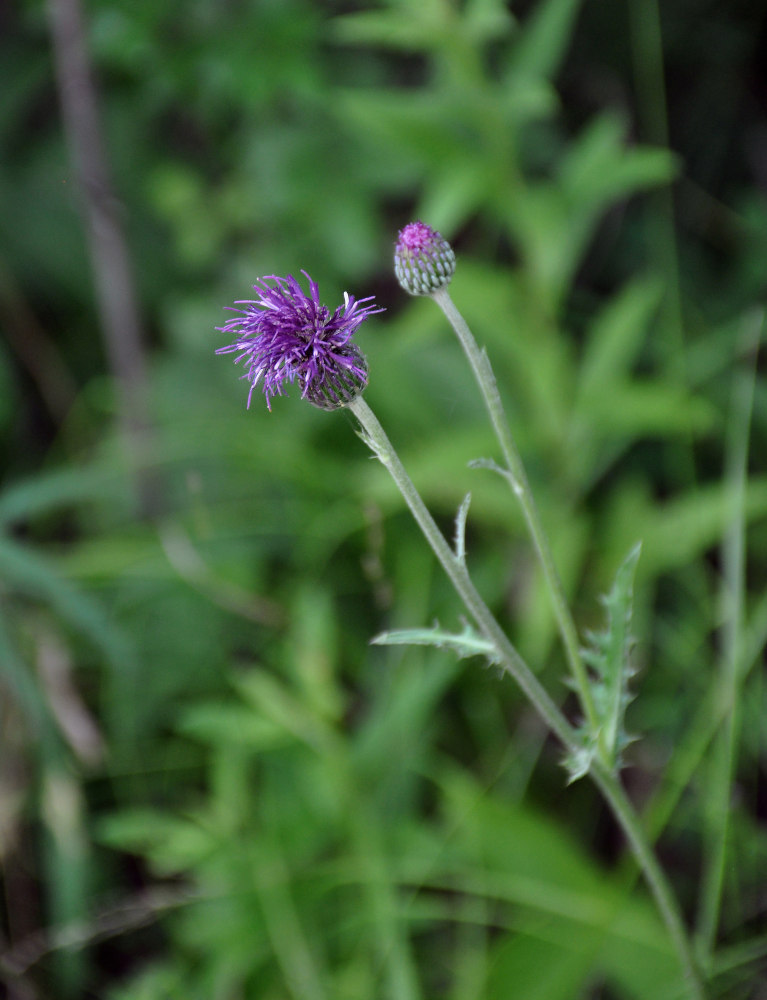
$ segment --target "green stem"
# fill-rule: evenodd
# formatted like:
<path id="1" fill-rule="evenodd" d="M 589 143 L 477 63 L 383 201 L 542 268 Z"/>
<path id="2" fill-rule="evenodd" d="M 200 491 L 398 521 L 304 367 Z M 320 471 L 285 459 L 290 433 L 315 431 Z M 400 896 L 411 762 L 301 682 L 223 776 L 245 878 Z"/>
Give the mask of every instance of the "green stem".
<path id="1" fill-rule="evenodd" d="M 730 802 L 736 765 L 740 718 L 741 651 L 744 621 L 745 569 L 745 502 L 748 473 L 748 447 L 755 388 L 757 351 L 765 318 L 761 311 L 751 319 L 743 332 L 743 346 L 751 363 L 748 371 L 736 370 L 733 381 L 730 425 L 728 429 L 726 482 L 728 486 L 730 523 L 724 535 L 722 546 L 724 624 L 720 687 L 720 699 L 727 709 L 712 763 L 713 780 L 707 797 L 710 835 L 710 849 L 705 871 L 700 906 L 698 933 L 702 953 L 710 963 L 716 939 L 725 877 L 731 813 Z"/>
<path id="2" fill-rule="evenodd" d="M 688 987 L 690 1000 L 706 1000 L 702 980 L 677 901 L 650 845 L 638 817 L 617 778 L 601 761 L 595 760 L 589 773 L 592 779 L 599 789 L 623 832 L 655 900 L 658 909 L 664 921 L 684 972 Z"/>
<path id="3" fill-rule="evenodd" d="M 581 654 L 577 632 L 564 591 L 528 481 L 521 457 L 517 449 L 507 421 L 493 371 L 486 352 L 480 349 L 467 324 L 453 302 L 445 286 L 433 292 L 431 296 L 440 307 L 456 333 L 476 378 L 504 458 L 514 493 L 520 503 L 525 521 L 547 582 L 560 634 L 590 732 L 600 738 L 600 725 L 586 671 Z M 605 750 L 599 738 L 600 750 Z"/>
<path id="4" fill-rule="evenodd" d="M 419 526 L 456 590 L 482 633 L 497 649 L 504 669 L 512 676 L 549 727 L 569 750 L 575 754 L 583 750 L 582 745 L 575 732 L 512 644 L 491 613 L 473 583 L 463 560 L 454 553 L 436 524 L 376 417 L 361 395 L 347 406 L 356 416 L 363 428 L 366 442 L 392 476 Z"/>
<path id="5" fill-rule="evenodd" d="M 500 665 L 517 683 L 540 716 L 570 754 L 577 755 L 584 749 L 576 733 L 501 628 L 472 582 L 462 556 L 453 551 L 436 524 L 376 417 L 361 395 L 347 406 L 357 418 L 363 430 L 364 440 L 390 473 L 423 533 L 480 631 L 495 647 Z M 703 989 L 678 906 L 665 877 L 645 837 L 639 821 L 616 776 L 600 760 L 594 760 L 589 772 L 627 838 L 668 930 L 688 982 L 690 1000 L 704 1000 Z"/>

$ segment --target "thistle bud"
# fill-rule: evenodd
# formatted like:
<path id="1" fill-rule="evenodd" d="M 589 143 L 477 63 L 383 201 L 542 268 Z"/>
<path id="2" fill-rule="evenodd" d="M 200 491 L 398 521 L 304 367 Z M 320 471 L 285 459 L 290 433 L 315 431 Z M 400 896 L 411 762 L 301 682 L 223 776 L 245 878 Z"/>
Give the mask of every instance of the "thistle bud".
<path id="1" fill-rule="evenodd" d="M 408 224 L 400 231 L 394 254 L 394 268 L 399 283 L 404 290 L 413 295 L 428 295 L 450 283 L 456 266 L 455 254 L 449 243 L 436 230 L 419 221 Z"/>

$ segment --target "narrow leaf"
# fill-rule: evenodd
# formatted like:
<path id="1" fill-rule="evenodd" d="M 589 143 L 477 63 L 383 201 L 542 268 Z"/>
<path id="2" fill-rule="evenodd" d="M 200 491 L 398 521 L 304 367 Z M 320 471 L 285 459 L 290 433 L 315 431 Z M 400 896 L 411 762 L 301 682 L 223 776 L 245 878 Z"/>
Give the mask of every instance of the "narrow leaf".
<path id="1" fill-rule="evenodd" d="M 461 658 L 479 655 L 486 656 L 492 663 L 497 661 L 497 652 L 494 645 L 482 637 L 466 624 L 462 633 L 458 634 L 447 632 L 437 627 L 429 628 L 393 630 L 381 633 L 371 640 L 371 644 L 382 645 L 425 645 L 452 651 Z"/>
<path id="2" fill-rule="evenodd" d="M 487 469 L 496 473 L 506 479 L 515 493 L 519 492 L 517 481 L 509 470 L 500 466 L 492 459 L 481 458 L 472 460 L 468 463 L 469 468 L 476 469 Z"/>
<path id="3" fill-rule="evenodd" d="M 464 563 L 466 554 L 465 541 L 465 532 L 466 524 L 471 498 L 471 493 L 467 493 L 458 510 L 455 521 L 455 551 L 456 557 L 460 562 Z"/>

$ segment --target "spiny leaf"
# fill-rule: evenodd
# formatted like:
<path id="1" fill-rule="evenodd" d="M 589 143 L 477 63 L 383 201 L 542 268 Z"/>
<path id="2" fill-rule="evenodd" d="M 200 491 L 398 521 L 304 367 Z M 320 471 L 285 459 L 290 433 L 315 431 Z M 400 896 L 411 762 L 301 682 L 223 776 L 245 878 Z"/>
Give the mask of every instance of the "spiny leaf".
<path id="1" fill-rule="evenodd" d="M 593 730 L 585 723 L 579 727 L 580 748 L 566 756 L 563 763 L 568 772 L 570 783 L 586 775 L 597 757 L 614 769 L 621 767 L 621 755 L 626 746 L 636 738 L 625 731 L 624 722 L 625 711 L 633 696 L 628 689 L 628 682 L 635 672 L 630 662 L 630 655 L 633 643 L 630 631 L 633 600 L 633 582 L 641 547 L 638 542 L 618 569 L 612 590 L 601 600 L 607 610 L 607 624 L 603 631 L 585 633 L 589 646 L 581 651 L 583 659 L 592 672 L 590 684 L 597 721 Z"/>
<path id="2" fill-rule="evenodd" d="M 611 592 L 602 600 L 608 612 L 605 631 L 587 634 L 590 646 L 582 651 L 584 659 L 593 672 L 592 690 L 600 724 L 600 734 L 595 734 L 597 743 L 613 765 L 618 765 L 622 748 L 630 741 L 623 727 L 625 710 L 632 698 L 628 689 L 628 682 L 635 672 L 629 660 L 633 642 L 630 632 L 633 598 L 633 580 L 642 545 L 636 544 L 619 568 Z"/>
<path id="3" fill-rule="evenodd" d="M 466 524 L 471 498 L 471 493 L 467 493 L 458 510 L 455 521 L 455 554 L 457 559 L 461 562 L 465 562 L 466 551 L 465 544 L 465 532 Z"/>
<path id="4" fill-rule="evenodd" d="M 499 662 L 496 647 L 468 625 L 464 625 L 463 631 L 459 634 L 447 632 L 438 627 L 395 630 L 381 633 L 371 640 L 371 644 L 384 645 L 426 645 L 454 652 L 461 658 L 479 655 L 485 656 L 491 663 Z"/>

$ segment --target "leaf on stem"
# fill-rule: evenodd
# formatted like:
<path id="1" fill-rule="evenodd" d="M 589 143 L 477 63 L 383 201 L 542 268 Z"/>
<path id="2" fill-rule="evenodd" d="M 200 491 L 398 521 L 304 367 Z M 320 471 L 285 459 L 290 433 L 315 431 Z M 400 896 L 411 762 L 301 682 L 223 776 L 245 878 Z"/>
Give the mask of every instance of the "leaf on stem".
<path id="1" fill-rule="evenodd" d="M 520 489 L 518 482 L 511 471 L 497 464 L 494 460 L 486 458 L 472 459 L 468 464 L 469 468 L 474 469 L 487 469 L 496 473 L 506 479 L 514 492 L 518 494 Z"/>
<path id="2" fill-rule="evenodd" d="M 458 634 L 445 631 L 438 627 L 394 630 L 381 633 L 370 640 L 371 644 L 384 645 L 427 645 L 453 652 L 460 658 L 464 658 L 479 655 L 486 657 L 491 664 L 499 662 L 497 651 L 493 643 L 485 639 L 466 623 L 462 632 Z"/>
<path id="3" fill-rule="evenodd" d="M 469 491 L 466 495 L 457 512 L 455 522 L 455 553 L 456 557 L 461 563 L 465 564 L 466 549 L 465 544 L 465 534 L 466 524 L 471 498 L 471 494 Z"/>
<path id="4" fill-rule="evenodd" d="M 629 691 L 629 681 L 635 672 L 630 657 L 634 642 L 630 630 L 633 602 L 633 583 L 641 546 L 638 542 L 618 570 L 612 590 L 601 599 L 607 611 L 607 624 L 603 631 L 587 633 L 588 646 L 582 650 L 583 659 L 591 669 L 591 685 L 594 703 L 598 718 L 596 732 L 583 731 L 584 745 L 582 752 L 570 756 L 565 762 L 572 781 L 586 774 L 595 756 L 599 756 L 614 771 L 622 766 L 621 756 L 624 749 L 636 737 L 628 736 L 624 726 L 625 711 L 633 696 Z"/>

